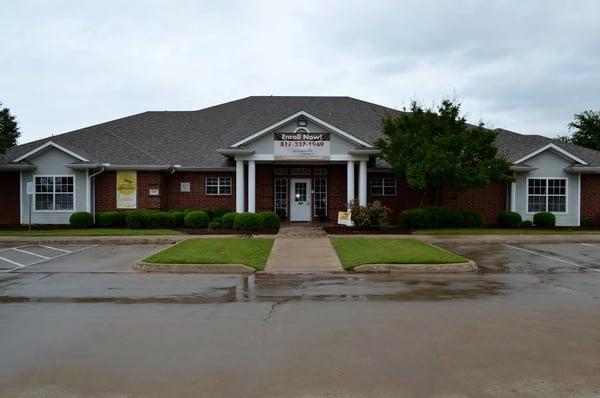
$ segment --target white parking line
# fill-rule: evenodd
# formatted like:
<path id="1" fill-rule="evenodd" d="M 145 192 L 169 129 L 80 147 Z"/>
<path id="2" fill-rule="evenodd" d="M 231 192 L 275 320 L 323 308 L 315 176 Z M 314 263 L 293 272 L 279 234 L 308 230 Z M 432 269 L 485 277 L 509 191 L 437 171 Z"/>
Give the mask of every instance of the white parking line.
<path id="1" fill-rule="evenodd" d="M 5 261 L 14 265 L 17 265 L 19 267 L 23 267 L 24 265 L 17 262 L 4 257 L 0 256 L 0 260 L 1 260 Z M 8 272 L 11 270 L 6 270 L 3 272 Z"/>
<path id="2" fill-rule="evenodd" d="M 0 258 L 9 262 L 18 266 L 8 270 L 1 271 L 7 273 L 18 270 L 47 261 L 62 257 L 70 254 L 75 253 L 91 248 L 98 246 L 99 245 L 92 245 L 63 253 L 51 258 L 43 259 L 37 261 L 29 264 L 24 265 L 8 259 L 1 257 Z M 24 247 L 23 245 L 19 247 Z"/>
<path id="3" fill-rule="evenodd" d="M 13 248 L 13 250 L 30 255 L 31 255 L 45 259 L 50 259 L 51 257 L 44 256 L 36 253 L 31 252 L 17 248 Z"/>
<path id="4" fill-rule="evenodd" d="M 503 246 L 517 250 L 518 250 L 532 254 L 550 259 L 556 261 L 568 264 L 579 268 L 583 268 L 588 269 L 595 272 L 600 272 L 600 270 L 599 269 L 595 269 L 587 266 L 575 263 L 555 257 L 542 254 L 535 251 L 530 250 L 515 246 L 507 244 L 502 244 Z"/>
<path id="5" fill-rule="evenodd" d="M 59 248 L 43 245 L 36 245 L 38 246 L 53 250 L 60 251 L 66 253 L 71 253 L 72 251 L 67 250 Z"/>

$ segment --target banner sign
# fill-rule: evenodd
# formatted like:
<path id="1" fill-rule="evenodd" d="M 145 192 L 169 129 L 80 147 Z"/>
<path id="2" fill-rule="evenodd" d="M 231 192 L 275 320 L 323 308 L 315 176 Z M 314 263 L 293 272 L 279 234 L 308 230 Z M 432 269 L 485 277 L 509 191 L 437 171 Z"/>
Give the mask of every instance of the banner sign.
<path id="1" fill-rule="evenodd" d="M 125 171 L 119 170 L 116 174 L 116 206 L 120 209 L 135 209 L 137 206 L 137 171 Z"/>
<path id="2" fill-rule="evenodd" d="M 296 132 L 298 133 L 274 133 L 274 156 L 279 159 L 284 158 L 300 158 L 304 157 L 328 159 L 330 155 L 330 133 L 325 133 Z"/>

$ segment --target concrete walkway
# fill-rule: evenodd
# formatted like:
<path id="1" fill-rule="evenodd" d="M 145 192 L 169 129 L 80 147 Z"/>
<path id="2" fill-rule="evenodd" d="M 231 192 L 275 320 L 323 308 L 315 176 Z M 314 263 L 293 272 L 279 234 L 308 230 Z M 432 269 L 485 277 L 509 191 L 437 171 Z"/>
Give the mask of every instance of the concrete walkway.
<path id="1" fill-rule="evenodd" d="M 281 227 L 279 232 L 276 236 L 272 250 L 267 262 L 265 272 L 272 273 L 293 273 L 344 272 L 339 260 L 324 230 L 319 227 L 290 227 Z"/>

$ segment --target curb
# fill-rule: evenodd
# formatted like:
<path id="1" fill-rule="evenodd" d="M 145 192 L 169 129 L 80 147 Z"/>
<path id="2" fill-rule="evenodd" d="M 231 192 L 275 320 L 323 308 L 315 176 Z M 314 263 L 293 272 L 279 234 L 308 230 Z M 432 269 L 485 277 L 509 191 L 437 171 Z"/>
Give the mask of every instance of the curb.
<path id="1" fill-rule="evenodd" d="M 353 271 L 359 273 L 456 273 L 473 272 L 477 270 L 478 268 L 475 262 L 470 260 L 462 263 L 436 264 L 365 264 L 354 267 Z"/>
<path id="2" fill-rule="evenodd" d="M 186 274 L 251 274 L 255 272 L 253 268 L 240 264 L 176 264 L 154 263 L 149 263 L 142 261 L 135 261 L 132 267 L 136 271 L 148 273 L 163 273 Z"/>
<path id="3" fill-rule="evenodd" d="M 545 235 L 413 235 L 395 235 L 387 234 L 377 235 L 373 234 L 365 235 L 360 235 L 328 235 L 334 237 L 347 238 L 373 238 L 396 239 L 414 239 L 423 241 L 434 244 L 508 244 L 531 243 L 566 243 L 570 242 L 585 243 L 600 243 L 600 234 L 567 234 Z"/>
<path id="4" fill-rule="evenodd" d="M 0 237 L 0 247 L 13 245 L 47 244 L 45 245 L 60 244 L 74 245 L 83 244 L 102 244 L 125 245 L 167 244 L 174 244 L 185 240 L 192 239 L 227 238 L 242 237 L 246 235 L 226 234 L 228 235 L 179 235 L 119 236 L 98 236 L 94 237 L 74 236 L 38 237 L 34 236 L 30 237 Z M 256 237 L 263 237 L 263 235 L 256 235 Z"/>

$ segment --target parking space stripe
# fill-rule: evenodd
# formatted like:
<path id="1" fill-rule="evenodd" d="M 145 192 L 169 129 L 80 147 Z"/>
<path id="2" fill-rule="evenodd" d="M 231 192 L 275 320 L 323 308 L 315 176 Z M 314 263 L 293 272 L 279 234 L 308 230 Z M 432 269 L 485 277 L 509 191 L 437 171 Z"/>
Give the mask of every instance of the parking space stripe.
<path id="1" fill-rule="evenodd" d="M 38 246 L 53 250 L 60 251 L 66 253 L 71 253 L 71 251 L 59 248 L 43 245 L 36 245 Z"/>
<path id="2" fill-rule="evenodd" d="M 1 260 L 5 261 L 14 265 L 17 265 L 19 267 L 23 267 L 24 265 L 17 262 L 4 257 L 0 256 L 0 260 Z M 9 269 L 8 271 L 10 271 Z"/>
<path id="3" fill-rule="evenodd" d="M 31 255 L 45 259 L 49 259 L 53 257 L 50 257 L 45 256 L 35 253 L 31 252 L 17 248 L 13 248 L 13 250 L 26 254 Z"/>
<path id="4" fill-rule="evenodd" d="M 566 260 L 551 256 L 539 253 L 535 251 L 507 244 L 501 244 L 504 246 L 513 249 L 518 250 L 532 254 L 550 259 L 556 261 L 568 264 L 569 265 L 575 266 L 579 268 L 583 268 L 588 269 L 595 272 L 600 272 L 600 270 L 599 269 L 595 269 L 584 265 L 579 264 Z"/>
<path id="5" fill-rule="evenodd" d="M 51 260 L 53 260 L 70 254 L 75 253 L 91 248 L 98 246 L 99 245 L 92 245 L 77 249 L 73 251 L 66 252 L 54 257 L 45 259 L 41 259 L 33 263 L 24 265 L 2 257 L 0 259 L 5 260 L 17 266 L 17 267 L 7 270 L 1 272 L 9 273 L 15 271 L 34 265 Z M 23 247 L 25 246 L 20 246 Z"/>

